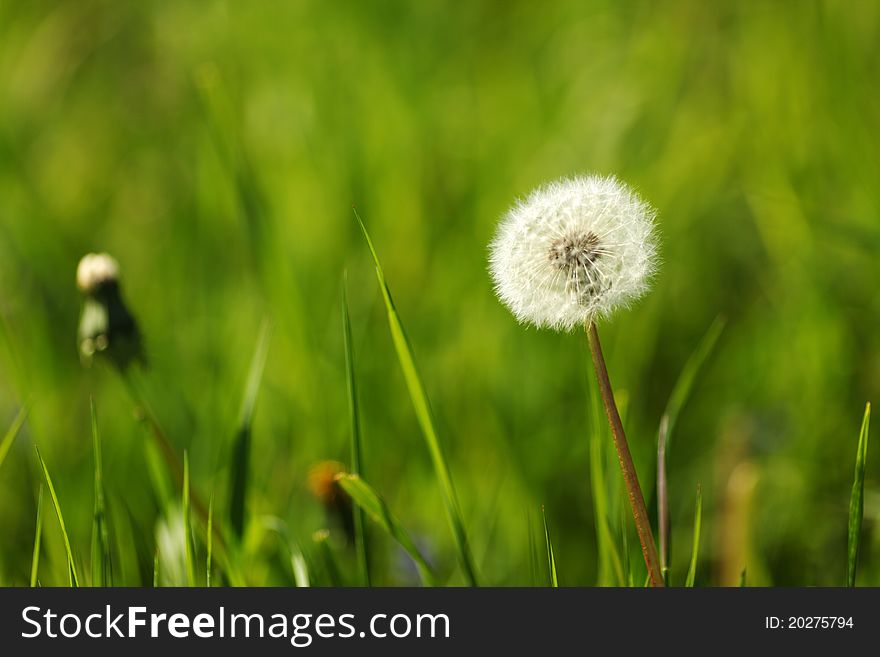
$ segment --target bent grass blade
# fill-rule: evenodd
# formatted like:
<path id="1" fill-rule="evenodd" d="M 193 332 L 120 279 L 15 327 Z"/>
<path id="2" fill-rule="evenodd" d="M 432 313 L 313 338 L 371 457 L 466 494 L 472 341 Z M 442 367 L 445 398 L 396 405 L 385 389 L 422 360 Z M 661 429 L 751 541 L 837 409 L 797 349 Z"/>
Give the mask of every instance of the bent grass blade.
<path id="1" fill-rule="evenodd" d="M 389 325 L 394 345 L 419 424 L 422 430 L 441 489 L 446 513 L 452 532 L 460 563 L 467 581 L 472 587 L 477 585 L 476 567 L 471 553 L 461 513 L 449 468 L 441 447 L 426 391 L 416 366 L 412 349 L 396 309 L 376 251 L 363 222 L 355 209 L 354 213 L 367 243 L 375 266 L 378 280 L 386 308 Z"/>

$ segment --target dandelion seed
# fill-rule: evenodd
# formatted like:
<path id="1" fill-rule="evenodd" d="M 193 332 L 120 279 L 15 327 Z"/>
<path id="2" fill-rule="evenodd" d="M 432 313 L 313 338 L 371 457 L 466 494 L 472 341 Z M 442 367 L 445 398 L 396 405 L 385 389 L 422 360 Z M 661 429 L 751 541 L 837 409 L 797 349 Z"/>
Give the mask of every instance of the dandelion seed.
<path id="1" fill-rule="evenodd" d="M 653 208 L 617 178 L 592 175 L 564 179 L 539 188 L 506 214 L 490 247 L 490 269 L 498 296 L 521 322 L 561 330 L 570 330 L 600 317 L 607 317 L 618 307 L 627 305 L 647 292 L 657 261 Z"/>

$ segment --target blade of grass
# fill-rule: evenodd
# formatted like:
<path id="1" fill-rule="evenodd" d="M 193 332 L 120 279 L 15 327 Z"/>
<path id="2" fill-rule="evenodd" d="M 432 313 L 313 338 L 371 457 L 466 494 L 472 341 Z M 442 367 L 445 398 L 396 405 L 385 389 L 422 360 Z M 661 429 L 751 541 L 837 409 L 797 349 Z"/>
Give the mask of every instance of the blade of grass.
<path id="1" fill-rule="evenodd" d="M 389 325 L 392 338 L 415 412 L 429 451 L 436 476 L 440 486 L 447 518 L 451 528 L 458 556 L 466 581 L 472 586 L 477 586 L 477 576 L 475 564 L 471 552 L 450 471 L 439 440 L 427 394 L 416 366 L 412 349 L 396 309 L 377 254 L 364 223 L 355 209 L 354 214 L 365 238 L 372 257 L 386 308 Z"/>
<path id="2" fill-rule="evenodd" d="M 713 351 L 727 321 L 720 316 L 714 320 L 696 348 L 685 364 L 674 386 L 661 419 L 658 431 L 657 483 L 658 517 L 661 569 L 666 578 L 670 556 L 670 529 L 666 459 L 669 442 L 681 411 L 691 394 L 698 374 Z"/>
<path id="3" fill-rule="evenodd" d="M 0 466 L 1 468 L 9 452 L 15 439 L 20 431 L 26 419 L 30 407 L 26 403 L 20 410 L 4 437 L 0 444 Z"/>
<path id="4" fill-rule="evenodd" d="M 538 552 L 534 534 L 531 512 L 527 511 L 528 551 L 529 549 L 529 564 L 531 580 L 531 585 L 536 587 L 539 584 L 538 579 Z"/>
<path id="5" fill-rule="evenodd" d="M 657 496 L 659 540 L 661 571 L 665 582 L 669 584 L 669 562 L 670 528 L 666 458 L 666 448 L 668 433 L 668 417 L 664 414 L 661 418 L 658 434 L 657 449 L 657 478 L 656 482 Z"/>
<path id="6" fill-rule="evenodd" d="M 674 386 L 664 413 L 668 420 L 667 438 L 673 434 L 680 412 L 691 395 L 697 376 L 707 360 L 712 353 L 725 326 L 726 322 L 725 317 L 719 316 L 712 323 L 704 335 L 697 347 L 688 359 L 679 376 Z"/>
<path id="7" fill-rule="evenodd" d="M 141 586 L 149 581 L 149 572 L 142 571 L 142 566 L 145 560 L 152 561 L 153 537 L 148 538 L 136 528 L 131 511 L 126 500 L 121 499 L 110 491 L 107 497 L 118 501 L 106 509 L 108 518 L 107 526 L 110 531 L 110 545 L 112 549 L 111 555 L 114 575 L 114 583 L 123 583 L 127 586 Z M 145 574 L 148 579 L 143 579 Z"/>
<path id="8" fill-rule="evenodd" d="M 185 564 L 187 584 L 190 587 L 196 587 L 195 564 L 191 511 L 190 488 L 190 473 L 188 452 L 184 449 L 183 462 L 183 494 L 182 503 L 183 509 L 185 552 Z"/>
<path id="9" fill-rule="evenodd" d="M 345 583 L 339 566 L 330 544 L 330 532 L 326 529 L 322 529 L 315 532 L 312 537 L 318 551 L 326 573 L 329 584 L 333 587 L 343 587 Z"/>
<path id="10" fill-rule="evenodd" d="M 47 467 L 38 448 L 35 444 L 35 451 L 41 467 L 60 526 L 67 556 L 68 562 L 69 585 L 72 587 L 79 587 L 79 580 L 69 538 L 56 492 Z"/>
<path id="11" fill-rule="evenodd" d="M 550 536 L 544 507 L 542 505 L 542 516 L 545 542 L 547 554 L 549 578 L 549 583 L 551 587 L 556 588 L 559 586 L 557 573 L 555 556 Z"/>
<path id="12" fill-rule="evenodd" d="M 214 495 L 212 491 L 209 502 L 206 537 L 206 587 L 210 588 L 212 585 L 212 567 L 213 545 L 213 524 L 214 502 Z"/>
<path id="13" fill-rule="evenodd" d="M 43 486 L 41 482 L 39 489 L 37 505 L 35 535 L 34 540 L 30 578 L 30 588 L 37 587 L 41 545 L 42 527 L 43 491 Z"/>
<path id="14" fill-rule="evenodd" d="M 291 565 L 294 576 L 294 580 L 297 588 L 307 588 L 311 587 L 308 567 L 305 558 L 299 549 L 291 549 Z"/>
<path id="15" fill-rule="evenodd" d="M 697 486 L 696 504 L 693 535 L 692 553 L 685 584 L 686 587 L 694 587 L 699 552 L 701 528 L 702 508 L 702 500 L 701 485 Z"/>
<path id="16" fill-rule="evenodd" d="M 602 435 L 601 411 L 597 394 L 591 394 L 591 417 L 590 458 L 591 482 L 599 561 L 599 586 L 617 585 L 622 587 L 625 582 L 621 560 L 608 523 L 609 509 L 605 474 Z M 611 569 L 616 577 L 616 582 L 611 582 Z"/>
<path id="17" fill-rule="evenodd" d="M 865 408 L 859 436 L 855 469 L 854 482 L 852 488 L 849 511 L 848 532 L 847 569 L 846 583 L 848 587 L 854 587 L 859 553 L 859 546 L 864 506 L 864 487 L 871 406 L 868 402 Z"/>
<path id="18" fill-rule="evenodd" d="M 739 587 L 742 588 L 746 587 L 747 577 L 747 571 L 745 568 L 741 571 Z"/>
<path id="19" fill-rule="evenodd" d="M 298 588 L 310 588 L 310 566 L 298 542 L 291 539 L 287 524 L 281 519 L 275 516 L 265 515 L 260 517 L 255 525 L 258 535 L 261 528 L 275 536 L 277 543 L 286 554 L 293 578 L 294 585 Z"/>
<path id="20" fill-rule="evenodd" d="M 360 425 L 351 328 L 347 296 L 347 272 L 344 272 L 342 291 L 342 312 L 344 349 L 347 378 L 348 402 L 350 425 L 350 445 L 351 473 L 359 475 L 363 475 L 362 458 L 361 432 Z M 355 546 L 358 561 L 360 580 L 363 586 L 370 587 L 371 583 L 369 568 L 369 557 L 364 524 L 363 511 L 357 507 L 354 511 Z"/>
<path id="21" fill-rule="evenodd" d="M 92 585 L 96 587 L 107 586 L 112 586 L 112 566 L 109 534 L 107 524 L 100 439 L 98 428 L 95 401 L 90 399 L 90 408 L 94 461 L 94 508 L 92 534 Z"/>
<path id="22" fill-rule="evenodd" d="M 359 507 L 364 510 L 365 514 L 399 544 L 413 560 L 418 570 L 423 583 L 427 586 L 436 586 L 436 578 L 427 561 L 421 553 L 408 533 L 390 511 L 382 498 L 365 482 L 358 475 L 350 474 L 337 474 L 337 481 Z"/>
<path id="23" fill-rule="evenodd" d="M 231 484 L 229 510 L 231 527 L 235 535 L 240 539 L 244 531 L 250 455 L 250 448 L 253 418 L 260 385 L 267 357 L 272 328 L 269 319 L 263 319 L 253 356 L 251 361 L 239 415 L 238 427 L 231 455 Z"/>
<path id="24" fill-rule="evenodd" d="M 153 588 L 159 588 L 160 576 L 160 569 L 159 571 L 160 564 L 159 549 L 157 548 L 155 552 L 153 564 L 153 575 L 152 582 Z"/>

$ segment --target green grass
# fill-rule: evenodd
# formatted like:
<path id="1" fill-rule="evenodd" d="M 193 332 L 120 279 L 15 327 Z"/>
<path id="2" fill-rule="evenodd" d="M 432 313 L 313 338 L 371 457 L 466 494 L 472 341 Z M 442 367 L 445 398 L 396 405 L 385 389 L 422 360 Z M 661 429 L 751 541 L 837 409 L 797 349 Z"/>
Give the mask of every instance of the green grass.
<path id="1" fill-rule="evenodd" d="M 338 482 L 354 501 L 366 514 L 372 520 L 402 547 L 414 562 L 418 570 L 423 583 L 427 586 L 434 586 L 438 583 L 435 574 L 409 534 L 391 512 L 382 498 L 367 484 L 358 475 L 351 474 L 339 476 Z"/>
<path id="2" fill-rule="evenodd" d="M 37 586 L 39 581 L 38 577 L 42 537 L 42 520 L 43 498 L 43 485 L 41 484 L 39 488 L 37 503 L 36 520 L 30 574 L 30 587 L 33 588 Z"/>
<path id="3" fill-rule="evenodd" d="M 598 559 L 598 584 L 606 586 L 623 586 L 626 582 L 617 544 L 614 540 L 609 519 L 609 505 L 605 464 L 606 460 L 604 445 L 610 444 L 610 435 L 607 435 L 606 424 L 602 421 L 597 392 L 591 396 L 591 427 L 589 440 L 590 480 L 597 539 Z"/>
<path id="4" fill-rule="evenodd" d="M 467 583 L 473 586 L 477 586 L 477 575 L 463 520 L 448 464 L 438 437 L 432 412 L 425 388 L 415 364 L 413 352 L 396 309 L 377 254 L 366 227 L 355 209 L 355 217 L 361 229 L 373 259 L 380 288 L 386 309 L 388 322 L 396 352 L 416 415 L 430 454 L 436 478 L 442 492 L 447 519 L 451 527 L 460 564 Z"/>
<path id="5" fill-rule="evenodd" d="M 232 478 L 229 508 L 231 528 L 238 537 L 242 537 L 245 528 L 247 495 L 250 460 L 252 426 L 258 393 L 266 362 L 271 334 L 271 323 L 267 320 L 263 320 L 250 366 L 239 414 L 238 428 L 231 453 L 231 462 Z"/>
<path id="6" fill-rule="evenodd" d="M 694 351 L 687 360 L 675 384 L 663 415 L 667 422 L 666 435 L 667 446 L 670 441 L 676 427 L 680 413 L 691 395 L 698 375 L 712 353 L 723 331 L 726 321 L 723 317 L 716 317 Z"/>
<path id="7" fill-rule="evenodd" d="M 190 472 L 188 452 L 185 451 L 183 459 L 183 478 L 182 501 L 183 525 L 183 533 L 186 580 L 187 586 L 192 587 L 196 586 L 196 578 L 195 555 L 193 542 L 194 536 L 192 517 L 190 487 Z"/>
<path id="8" fill-rule="evenodd" d="M 350 426 L 350 465 L 351 473 L 357 475 L 363 475 L 363 468 L 362 443 L 360 421 L 351 328 L 347 295 L 348 278 L 346 272 L 343 277 L 342 296 L 343 339 L 344 345 Z M 361 584 L 368 587 L 371 585 L 367 539 L 365 532 L 363 513 L 358 507 L 354 512 L 355 549 L 357 553 L 359 571 Z"/>
<path id="9" fill-rule="evenodd" d="M 693 587 L 695 582 L 697 566 L 699 557 L 702 517 L 702 489 L 698 484 L 696 498 L 696 504 L 694 518 L 694 523 L 692 549 L 690 561 L 685 582 L 685 587 Z"/>
<path id="10" fill-rule="evenodd" d="M 658 432 L 657 455 L 657 488 L 658 514 L 661 566 L 665 578 L 668 574 L 668 563 L 670 558 L 669 529 L 669 513 L 667 455 L 671 438 L 682 409 L 692 393 L 697 376 L 712 353 L 723 330 L 725 323 L 723 318 L 717 316 L 700 342 L 685 364 L 676 382 L 661 418 Z"/>
<path id="11" fill-rule="evenodd" d="M 13 422 L 0 442 L 0 466 L 2 466 L 9 452 L 27 417 L 28 411 L 28 406 L 22 406 Z"/>
<path id="12" fill-rule="evenodd" d="M 542 517 L 545 543 L 548 565 L 549 583 L 552 588 L 557 588 L 559 585 L 556 566 L 556 561 L 548 526 L 545 511 L 542 506 Z"/>
<path id="13" fill-rule="evenodd" d="M 602 324 L 602 338 L 616 393 L 627 397 L 625 428 L 656 536 L 665 525 L 667 578 L 682 584 L 692 559 L 695 484 L 702 482 L 702 520 L 696 584 L 735 586 L 748 565 L 748 586 L 824 586 L 880 584 L 880 462 L 869 449 L 863 462 L 862 523 L 852 540 L 847 504 L 853 485 L 853 410 L 878 399 L 880 240 L 880 117 L 874 102 L 880 34 L 877 3 L 733 3 L 572 0 L 463 3 L 452 12 L 441 2 L 334 3 L 0 2 L 0 525 L 0 583 L 27 586 L 35 560 L 39 586 L 68 586 L 74 561 L 80 585 L 104 579 L 101 563 L 111 563 L 113 585 L 187 584 L 181 540 L 155 557 L 166 532 L 179 538 L 184 450 L 188 453 L 195 583 L 206 583 L 209 505 L 213 586 L 329 585 L 313 533 L 328 527 L 332 554 L 349 584 L 364 584 L 364 544 L 372 586 L 397 586 L 417 581 L 395 541 L 365 515 L 368 541 L 360 541 L 359 516 L 331 515 L 305 484 L 314 463 L 340 461 L 379 491 L 443 583 L 501 585 L 546 585 L 548 575 L 538 507 L 546 506 L 559 574 L 567 586 L 642 584 L 644 573 L 609 436 L 592 428 L 584 339 L 521 327 L 496 298 L 487 270 L 487 246 L 504 211 L 539 184 L 575 173 L 617 174 L 658 209 L 661 265 L 648 295 Z M 75 340 L 82 300 L 75 283 L 76 262 L 89 251 L 109 251 L 120 261 L 122 293 L 141 330 L 149 367 L 130 370 L 131 394 L 107 364 L 82 367 Z M 253 413 L 243 413 L 265 316 L 273 326 Z M 351 214 L 353 204 L 367 224 L 385 279 L 377 290 L 373 258 Z M 111 559 L 104 558 L 95 491 L 100 478 Z M 96 400 L 102 473 L 97 478 L 89 399 Z M 347 270 L 347 334 L 340 326 L 340 273 Z M 33 554 L 40 483 L 45 488 L 39 551 Z M 56 500 L 32 451 L 35 442 L 46 459 Z M 658 426 L 666 415 L 666 451 L 658 465 Z"/>
<path id="14" fill-rule="evenodd" d="M 214 512 L 214 496 L 212 492 L 209 501 L 209 506 L 207 522 L 206 535 L 206 587 L 210 588 L 212 584 L 213 552 L 214 528 L 213 522 Z"/>
<path id="15" fill-rule="evenodd" d="M 67 559 L 68 577 L 68 582 L 71 587 L 79 587 L 79 578 L 77 572 L 76 564 L 72 550 L 70 541 L 57 495 L 50 475 L 47 467 L 38 447 L 35 444 L 34 448 L 49 492 L 59 525 L 64 544 Z"/>
<path id="16" fill-rule="evenodd" d="M 113 586 L 113 575 L 109 531 L 107 525 L 107 512 L 105 502 L 104 482 L 100 440 L 95 403 L 91 399 L 90 406 L 94 462 L 94 512 L 93 516 L 91 561 L 92 573 L 92 587 Z"/>
<path id="17" fill-rule="evenodd" d="M 864 511 L 864 494 L 866 466 L 871 407 L 869 402 L 865 408 L 864 414 L 859 435 L 854 477 L 849 508 L 848 537 L 846 583 L 850 588 L 855 586 Z"/>
<path id="18" fill-rule="evenodd" d="M 327 583 L 331 586 L 336 587 L 341 587 L 347 585 L 336 558 L 334 551 L 330 544 L 330 532 L 324 528 L 315 532 L 312 537 L 313 542 L 317 549 Z"/>

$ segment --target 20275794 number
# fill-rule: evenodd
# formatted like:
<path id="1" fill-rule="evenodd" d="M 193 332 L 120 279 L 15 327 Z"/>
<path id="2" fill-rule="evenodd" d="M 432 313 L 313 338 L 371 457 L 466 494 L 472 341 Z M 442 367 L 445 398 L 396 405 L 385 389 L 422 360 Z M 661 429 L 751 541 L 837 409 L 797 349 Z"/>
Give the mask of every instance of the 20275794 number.
<path id="1" fill-rule="evenodd" d="M 852 629 L 854 625 L 852 617 L 816 616 L 793 616 L 787 617 L 765 616 L 765 629 Z"/>

